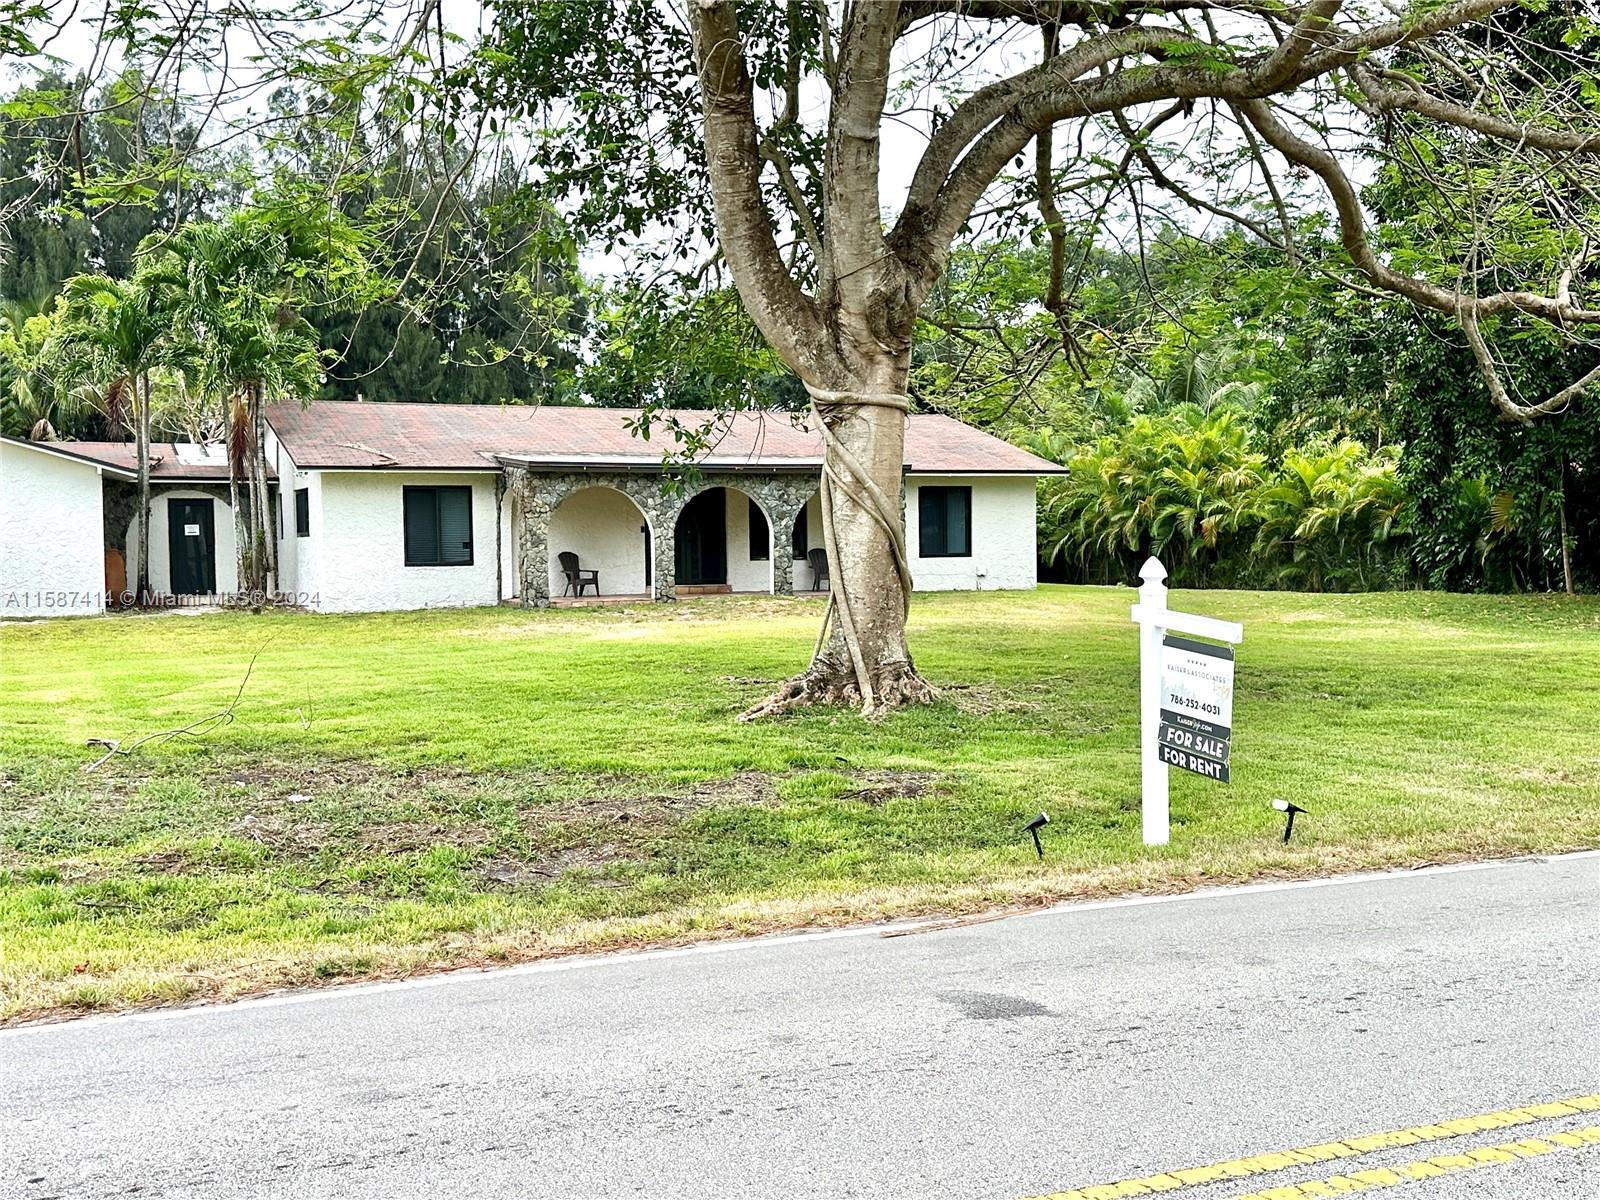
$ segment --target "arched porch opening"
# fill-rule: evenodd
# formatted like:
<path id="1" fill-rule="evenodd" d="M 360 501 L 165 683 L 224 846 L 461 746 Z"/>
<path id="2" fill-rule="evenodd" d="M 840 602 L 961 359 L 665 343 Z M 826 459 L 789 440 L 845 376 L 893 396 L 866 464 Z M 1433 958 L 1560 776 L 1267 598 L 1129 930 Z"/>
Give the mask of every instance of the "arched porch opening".
<path id="1" fill-rule="evenodd" d="M 679 511 L 674 530 L 674 558 L 676 591 L 679 596 L 721 593 L 770 593 L 775 592 L 772 518 L 763 504 L 749 493 L 737 487 L 716 485 L 704 488 L 690 497 Z"/>
<path id="2" fill-rule="evenodd" d="M 608 597 L 648 599 L 652 591 L 654 538 L 648 515 L 625 493 L 609 486 L 596 485 L 577 488 L 563 498 L 551 512 L 549 520 L 547 572 L 550 598 L 555 602 Z M 570 580 L 560 558 L 563 553 L 575 556 L 581 580 Z"/>
<path id="3" fill-rule="evenodd" d="M 790 532 L 793 561 L 794 592 L 799 593 L 818 592 L 818 575 L 810 562 L 810 553 L 814 550 L 826 551 L 822 525 L 820 493 L 813 493 L 797 514 Z"/>

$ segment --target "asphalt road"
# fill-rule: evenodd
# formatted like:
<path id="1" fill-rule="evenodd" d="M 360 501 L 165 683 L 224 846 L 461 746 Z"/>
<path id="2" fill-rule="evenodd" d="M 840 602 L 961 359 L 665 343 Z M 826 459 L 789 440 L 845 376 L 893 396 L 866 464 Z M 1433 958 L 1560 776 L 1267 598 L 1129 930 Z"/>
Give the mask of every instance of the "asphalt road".
<path id="1" fill-rule="evenodd" d="M 0 1032 L 0 1196 L 95 1197 L 818 1196 L 1025 1197 L 1600 1092 L 1600 856 L 1584 856 L 1299 886 L 1210 892 L 1168 901 L 1085 905 L 955 928 L 801 936 L 691 950 L 592 959 Z M 1386 1191 L 1427 1200 L 1591 1200 L 1600 1194 L 1600 1144 L 1573 1132 L 1600 1125 L 1600 1111 L 1565 1112 L 1479 1133 L 1175 1190 L 1177 1200 L 1210 1200 L 1537 1136 L 1545 1148 Z"/>

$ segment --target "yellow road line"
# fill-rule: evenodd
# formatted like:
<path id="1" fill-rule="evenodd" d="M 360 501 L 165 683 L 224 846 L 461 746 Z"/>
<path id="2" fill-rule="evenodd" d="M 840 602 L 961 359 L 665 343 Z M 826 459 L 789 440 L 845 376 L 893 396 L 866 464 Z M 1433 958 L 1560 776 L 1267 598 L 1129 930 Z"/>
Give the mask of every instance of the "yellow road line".
<path id="1" fill-rule="evenodd" d="M 1504 1128 L 1600 1110 L 1600 1093 L 1598 1093 L 1358 1137 L 1259 1155 L 1037 1196 L 1030 1200 L 1119 1200 L 1275 1172 L 1304 1165 L 1363 1155 L 1388 1148 L 1436 1142 L 1492 1129 Z"/>
<path id="2" fill-rule="evenodd" d="M 1318 1200 L 1454 1174 L 1487 1166 L 1511 1163 L 1556 1152 L 1600 1145 L 1600 1125 L 1472 1149 L 1461 1154 L 1447 1154 L 1390 1168 L 1376 1168 L 1249 1193 L 1233 1200 Z"/>

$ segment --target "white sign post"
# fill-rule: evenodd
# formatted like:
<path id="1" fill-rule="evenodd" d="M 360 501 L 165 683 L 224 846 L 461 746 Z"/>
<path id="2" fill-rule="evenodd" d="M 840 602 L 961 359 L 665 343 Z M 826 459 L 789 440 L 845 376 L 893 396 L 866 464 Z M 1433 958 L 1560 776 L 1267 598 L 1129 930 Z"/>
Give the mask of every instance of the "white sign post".
<path id="1" fill-rule="evenodd" d="M 1146 845 L 1165 845 L 1169 839 L 1168 769 L 1161 752 L 1164 642 L 1168 630 L 1232 644 L 1242 643 L 1242 624 L 1171 610 L 1167 607 L 1166 571 L 1158 559 L 1150 557 L 1140 570 L 1139 602 L 1131 607 L 1131 619 L 1140 626 L 1142 827 L 1143 840 Z"/>

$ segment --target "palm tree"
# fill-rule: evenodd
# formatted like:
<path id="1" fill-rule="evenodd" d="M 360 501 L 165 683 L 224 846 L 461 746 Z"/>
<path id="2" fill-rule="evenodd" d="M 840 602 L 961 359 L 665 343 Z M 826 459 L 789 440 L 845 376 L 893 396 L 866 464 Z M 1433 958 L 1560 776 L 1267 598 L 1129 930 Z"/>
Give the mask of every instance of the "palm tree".
<path id="1" fill-rule="evenodd" d="M 271 590 L 276 580 L 276 540 L 269 514 L 264 405 L 269 396 L 309 399 L 320 385 L 322 362 L 313 329 L 288 303 L 288 285 L 294 273 L 287 239 L 247 212 L 220 222 L 192 223 L 164 243 L 164 258 L 184 275 L 182 323 L 186 372 L 197 389 L 214 395 L 221 406 L 229 441 L 230 476 L 241 587 L 263 594 Z M 248 530 L 239 500 L 241 484 L 250 494 Z"/>
<path id="2" fill-rule="evenodd" d="M 1388 451 L 1370 452 L 1359 442 L 1347 439 L 1329 445 L 1286 452 L 1278 481 L 1258 495 L 1260 526 L 1256 547 L 1268 557 L 1284 557 L 1279 579 L 1321 591 L 1331 584 L 1367 587 L 1373 582 L 1370 572 L 1380 565 L 1382 553 L 1395 534 L 1407 499 L 1398 477 L 1395 455 Z"/>
<path id="3" fill-rule="evenodd" d="M 266 436 L 265 407 L 266 397 L 310 398 L 319 386 L 322 365 L 317 342 L 306 321 L 277 304 L 258 296 L 228 305 L 211 327 L 212 334 L 205 358 L 204 378 L 216 381 L 223 390 L 243 400 L 241 414 L 248 428 L 252 525 L 250 532 L 251 589 L 265 593 L 274 586 L 276 577 L 276 539 L 268 516 L 269 498 L 266 475 Z"/>
<path id="4" fill-rule="evenodd" d="M 86 423 L 99 411 L 108 427 L 120 431 L 119 420 L 127 414 L 114 409 L 102 410 L 99 391 L 94 385 L 56 386 L 52 361 L 53 297 L 42 306 L 12 299 L 0 300 L 0 430 L 37 441 L 53 441 L 61 437 L 81 436 Z"/>
<path id="5" fill-rule="evenodd" d="M 170 335 L 178 280 L 169 273 L 142 261 L 131 280 L 121 281 L 102 275 L 81 275 L 68 280 L 63 289 L 56 330 L 52 336 L 51 357 L 64 365 L 60 387 L 88 380 L 98 389 L 107 412 L 133 411 L 135 420 L 138 490 L 137 529 L 137 596 L 140 603 L 149 602 L 150 443 L 151 371 L 166 362 L 172 347 Z"/>

